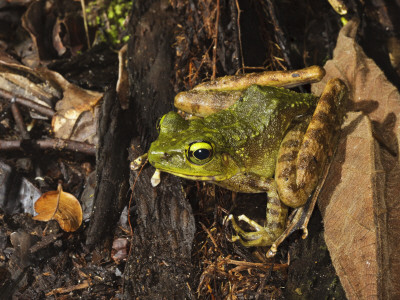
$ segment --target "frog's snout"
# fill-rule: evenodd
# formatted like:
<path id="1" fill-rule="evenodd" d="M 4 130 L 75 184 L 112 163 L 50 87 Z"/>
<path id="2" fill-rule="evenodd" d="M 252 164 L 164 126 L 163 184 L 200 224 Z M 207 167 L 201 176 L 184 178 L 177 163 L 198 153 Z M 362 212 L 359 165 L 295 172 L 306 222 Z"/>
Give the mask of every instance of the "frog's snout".
<path id="1" fill-rule="evenodd" d="M 170 160 L 172 156 L 172 155 L 166 152 L 162 151 L 150 151 L 149 154 L 148 158 L 151 165 L 152 164 L 154 167 L 154 163 L 159 163 L 163 161 L 166 162 Z"/>

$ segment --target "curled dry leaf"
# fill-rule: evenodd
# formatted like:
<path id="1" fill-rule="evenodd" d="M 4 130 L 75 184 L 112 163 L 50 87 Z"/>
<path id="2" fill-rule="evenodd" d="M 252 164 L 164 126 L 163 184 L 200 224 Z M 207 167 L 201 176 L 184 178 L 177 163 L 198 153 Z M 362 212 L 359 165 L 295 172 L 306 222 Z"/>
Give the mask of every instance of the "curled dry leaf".
<path id="1" fill-rule="evenodd" d="M 363 114 L 349 113 L 348 119 L 343 128 L 342 138 L 328 176 L 319 197 L 318 203 L 324 219 L 325 238 L 335 268 L 349 299 L 400 299 L 400 212 L 399 207 L 400 183 L 400 167 L 398 158 L 400 131 L 400 96 L 398 91 L 389 81 L 372 59 L 368 58 L 362 49 L 355 41 L 358 25 L 358 21 L 350 21 L 340 32 L 332 60 L 328 61 L 325 66 L 327 74 L 321 82 L 313 85 L 313 93 L 319 94 L 329 79 L 337 77 L 342 79 L 349 88 L 354 110 L 361 110 Z"/>
<path id="2" fill-rule="evenodd" d="M 50 108 L 54 106 L 55 101 L 62 98 L 62 90 L 56 85 L 41 74 L 30 68 L 21 64 L 6 53 L 0 50 L 0 92 L 4 92 L 8 94 L 12 94 L 13 96 L 28 99 L 36 103 Z"/>
<path id="3" fill-rule="evenodd" d="M 40 69 L 41 73 L 46 75 L 52 82 L 56 82 L 60 86 L 63 91 L 63 97 L 56 105 L 56 113 L 52 120 L 52 127 L 56 138 L 69 139 L 82 142 L 87 142 L 93 144 L 97 143 L 95 115 L 97 111 L 96 106 L 104 94 L 97 92 L 83 89 L 69 82 L 58 73 L 47 69 Z"/>
<path id="4" fill-rule="evenodd" d="M 81 206 L 79 202 L 73 195 L 63 191 L 60 183 L 57 191 L 50 191 L 43 194 L 35 203 L 35 209 L 38 214 L 37 216 L 33 217 L 33 219 L 41 221 L 49 221 L 53 219 L 57 221 L 62 229 L 65 231 L 70 232 L 76 231 L 80 226 L 82 222 L 82 210 Z"/>
<path id="5" fill-rule="evenodd" d="M 122 47 L 118 53 L 119 64 L 118 69 L 118 80 L 116 85 L 116 89 L 119 101 L 120 101 L 121 106 L 124 110 L 128 109 L 129 105 L 129 82 L 127 66 L 127 62 L 128 56 L 127 51 L 128 47 L 127 44 Z"/>
<path id="6" fill-rule="evenodd" d="M 32 62 L 34 66 L 38 66 L 41 61 L 48 61 L 63 55 L 75 55 L 84 48 L 87 44 L 84 26 L 82 16 L 78 13 L 81 9 L 79 1 L 68 1 L 63 4 L 61 10 L 55 2 L 47 1 L 32 1 L 21 19 L 23 28 L 28 32 L 33 42 L 34 49 L 37 54 L 36 60 Z"/>
<path id="7" fill-rule="evenodd" d="M 51 108 L 57 100 L 59 100 L 55 105 L 57 113 L 53 116 L 52 123 L 53 132 L 56 138 L 66 139 L 93 144 L 97 144 L 96 125 L 96 116 L 98 112 L 98 107 L 96 106 L 102 97 L 102 93 L 83 89 L 69 82 L 62 76 L 58 73 L 43 67 L 34 69 L 22 65 L 4 52 L 0 52 L 0 95 L 9 95 L 30 100 L 38 104 Z"/>

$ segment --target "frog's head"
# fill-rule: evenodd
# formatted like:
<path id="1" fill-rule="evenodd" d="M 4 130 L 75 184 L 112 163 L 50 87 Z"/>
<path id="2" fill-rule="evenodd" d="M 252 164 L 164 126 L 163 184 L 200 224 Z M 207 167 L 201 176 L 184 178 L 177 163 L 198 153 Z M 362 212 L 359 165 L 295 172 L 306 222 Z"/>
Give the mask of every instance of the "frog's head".
<path id="1" fill-rule="evenodd" d="M 190 120 L 185 120 L 178 114 L 174 112 L 170 112 L 163 116 L 159 124 L 159 136 L 157 140 L 152 143 L 148 153 L 148 158 L 151 165 L 160 170 L 178 176 L 189 179 L 216 182 L 228 179 L 238 172 L 239 169 L 236 163 L 229 154 L 225 146 L 214 130 L 205 127 L 202 119 Z"/>

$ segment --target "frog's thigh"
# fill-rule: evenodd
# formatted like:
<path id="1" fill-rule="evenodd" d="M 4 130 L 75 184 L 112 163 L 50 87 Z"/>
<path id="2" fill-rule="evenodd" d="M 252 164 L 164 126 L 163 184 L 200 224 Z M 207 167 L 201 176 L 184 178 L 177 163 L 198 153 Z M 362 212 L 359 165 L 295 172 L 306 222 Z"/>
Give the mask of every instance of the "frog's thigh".
<path id="1" fill-rule="evenodd" d="M 344 111 L 344 103 L 346 95 L 346 87 L 343 82 L 338 79 L 332 79 L 327 84 L 322 94 L 303 138 L 297 137 L 301 144 L 298 150 L 297 158 L 289 157 L 297 161 L 290 167 L 287 162 L 283 169 L 279 169 L 279 161 L 287 155 L 286 151 L 291 151 L 282 146 L 278 155 L 278 162 L 276 172 L 276 176 L 278 180 L 278 190 L 282 201 L 287 205 L 291 207 L 298 207 L 304 205 L 314 189 L 323 170 L 327 156 L 331 154 L 343 119 Z M 287 140 L 296 140 L 295 134 L 290 132 Z M 284 182 L 280 181 L 282 178 Z"/>
<path id="2" fill-rule="evenodd" d="M 297 163 L 298 155 L 308 123 L 307 120 L 296 126 L 287 133 L 282 142 L 279 150 L 275 172 L 275 179 L 280 199 L 282 202 L 291 207 L 297 207 L 303 205 L 307 200 L 308 196 L 303 188 L 297 186 L 296 181 Z"/>
<path id="3" fill-rule="evenodd" d="M 298 160 L 297 178 L 296 182 L 298 186 L 305 185 L 306 182 L 312 182 L 313 187 L 308 189 L 308 193 L 311 193 L 318 181 L 323 169 L 326 159 L 334 150 L 345 112 L 345 104 L 347 89 L 344 83 L 340 80 L 336 78 L 329 81 L 326 86 L 320 98 L 304 137 L 303 142 L 299 151 Z"/>

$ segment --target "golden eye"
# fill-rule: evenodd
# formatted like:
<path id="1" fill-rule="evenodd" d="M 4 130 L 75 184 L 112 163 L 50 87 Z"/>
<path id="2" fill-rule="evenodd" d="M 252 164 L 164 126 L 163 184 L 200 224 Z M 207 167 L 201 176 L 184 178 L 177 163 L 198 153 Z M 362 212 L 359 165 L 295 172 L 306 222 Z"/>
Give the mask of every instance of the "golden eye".
<path id="1" fill-rule="evenodd" d="M 201 165 L 202 165 L 208 162 L 212 159 L 213 153 L 213 148 L 211 144 L 207 142 L 203 141 L 199 141 L 190 144 L 187 151 L 187 157 L 190 162 L 194 164 Z"/>

